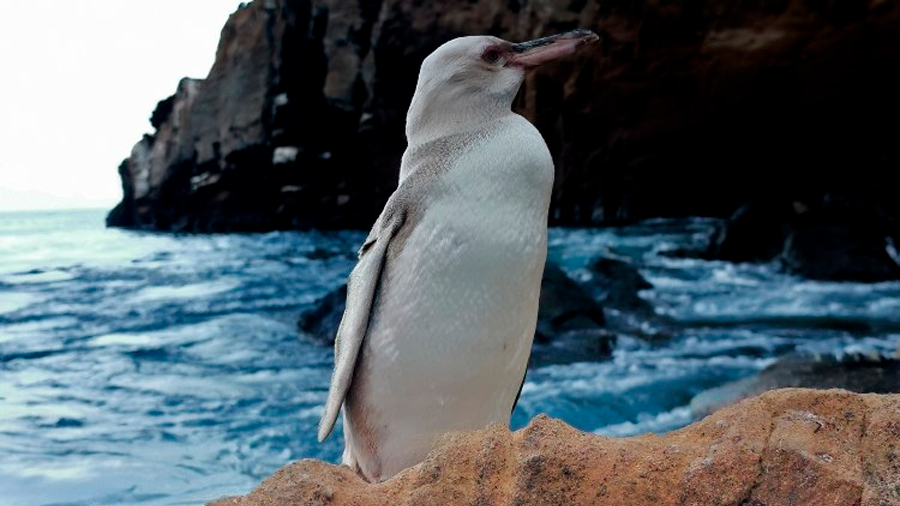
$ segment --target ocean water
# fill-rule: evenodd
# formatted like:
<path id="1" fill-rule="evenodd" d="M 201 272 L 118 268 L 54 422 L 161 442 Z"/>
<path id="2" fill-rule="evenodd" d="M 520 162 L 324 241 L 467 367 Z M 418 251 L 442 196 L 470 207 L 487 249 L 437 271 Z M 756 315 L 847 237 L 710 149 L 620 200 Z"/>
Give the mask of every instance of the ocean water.
<path id="1" fill-rule="evenodd" d="M 283 232 L 263 234 L 174 235 L 104 229 L 102 211 L 0 213 L 0 505 L 195 505 L 229 494 L 244 494 L 283 464 L 306 457 L 337 461 L 343 441 L 339 430 L 324 445 L 315 442 L 315 427 L 325 401 L 332 360 L 331 350 L 297 335 L 297 314 L 342 282 L 352 266 L 363 232 Z M 589 282 L 588 262 L 600 253 L 631 257 L 655 288 L 641 293 L 662 316 L 677 322 L 671 341 L 653 344 L 626 334 L 618 337 L 611 359 L 599 361 L 558 361 L 530 369 L 512 424 L 519 428 L 537 413 L 548 413 L 582 429 L 615 436 L 668 431 L 691 422 L 689 401 L 703 390 L 755 374 L 783 354 L 893 354 L 900 341 L 900 284 L 812 283 L 780 274 L 771 265 L 742 265 L 665 257 L 660 251 L 702 242 L 713 226 L 709 220 L 659 220 L 619 229 L 551 231 L 550 258 L 577 280 Z M 843 330 L 861 322 L 872 323 L 870 331 Z"/>

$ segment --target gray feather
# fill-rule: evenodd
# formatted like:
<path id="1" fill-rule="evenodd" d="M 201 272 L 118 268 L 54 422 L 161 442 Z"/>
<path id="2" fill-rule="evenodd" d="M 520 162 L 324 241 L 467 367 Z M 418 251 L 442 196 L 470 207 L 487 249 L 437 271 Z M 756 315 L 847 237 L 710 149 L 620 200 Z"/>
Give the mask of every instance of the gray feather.
<path id="1" fill-rule="evenodd" d="M 402 212 L 382 214 L 360 251 L 360 259 L 349 277 L 346 308 L 339 327 L 335 343 L 335 365 L 324 413 L 319 426 L 318 438 L 320 442 L 325 440 L 332 430 L 352 379 L 368 326 L 373 303 L 385 261 L 386 254 L 392 238 L 401 228 L 404 221 Z"/>

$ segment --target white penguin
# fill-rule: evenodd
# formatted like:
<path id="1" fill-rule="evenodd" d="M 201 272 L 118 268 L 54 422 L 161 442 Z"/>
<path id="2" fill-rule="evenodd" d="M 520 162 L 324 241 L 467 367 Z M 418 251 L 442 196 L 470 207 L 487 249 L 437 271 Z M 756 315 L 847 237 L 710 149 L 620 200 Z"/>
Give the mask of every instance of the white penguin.
<path id="1" fill-rule="evenodd" d="M 402 158 L 399 184 L 359 251 L 359 261 L 350 275 L 346 307 L 335 342 L 335 367 L 318 437 L 321 442 L 329 435 L 343 404 L 345 444 L 343 461 L 371 482 L 378 482 L 424 460 L 438 436 L 449 431 L 480 429 L 493 422 L 508 423 L 526 371 L 536 324 L 541 279 L 547 252 L 547 219 L 554 173 L 551 156 L 541 134 L 526 120 L 510 109 L 527 69 L 575 51 L 598 38 L 592 31 L 579 30 L 519 44 L 488 36 L 461 37 L 445 43 L 424 60 L 407 117 L 406 132 L 408 147 Z"/>

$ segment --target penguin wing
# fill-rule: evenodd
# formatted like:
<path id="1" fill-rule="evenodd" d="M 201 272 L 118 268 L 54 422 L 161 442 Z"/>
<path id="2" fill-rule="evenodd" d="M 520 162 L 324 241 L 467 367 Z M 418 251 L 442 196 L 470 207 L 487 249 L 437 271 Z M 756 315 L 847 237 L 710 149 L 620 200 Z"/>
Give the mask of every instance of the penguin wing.
<path id="1" fill-rule="evenodd" d="M 403 226 L 405 213 L 397 210 L 397 206 L 388 205 L 371 231 L 359 253 L 359 260 L 350 275 L 348 283 L 346 306 L 335 340 L 335 365 L 324 413 L 318 428 L 318 442 L 324 441 L 332 430 L 352 380 L 360 351 L 367 331 L 376 290 L 382 273 L 388 248 L 392 239 Z"/>

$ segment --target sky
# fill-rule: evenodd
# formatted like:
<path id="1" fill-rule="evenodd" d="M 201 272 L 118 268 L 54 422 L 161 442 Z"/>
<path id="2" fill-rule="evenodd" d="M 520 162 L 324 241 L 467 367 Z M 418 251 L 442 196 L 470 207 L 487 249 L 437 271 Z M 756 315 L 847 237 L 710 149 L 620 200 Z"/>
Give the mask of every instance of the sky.
<path id="1" fill-rule="evenodd" d="M 121 185 L 116 168 L 143 134 L 153 131 L 148 119 L 158 101 L 173 94 L 181 77 L 205 77 L 213 62 L 221 28 L 241 2 L 234 0 L 0 0 L 0 211 L 35 209 L 112 208 L 121 198 Z"/>

